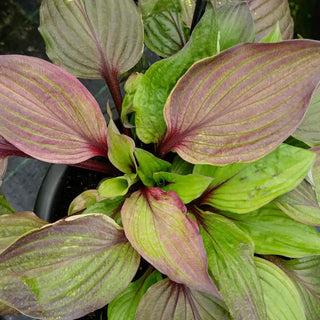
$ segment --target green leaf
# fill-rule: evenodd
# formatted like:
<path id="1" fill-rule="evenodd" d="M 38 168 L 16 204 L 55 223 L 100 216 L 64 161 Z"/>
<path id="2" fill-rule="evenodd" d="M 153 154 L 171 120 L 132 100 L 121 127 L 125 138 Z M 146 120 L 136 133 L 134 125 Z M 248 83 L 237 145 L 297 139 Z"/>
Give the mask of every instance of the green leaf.
<path id="1" fill-rule="evenodd" d="M 182 12 L 182 18 L 186 25 L 190 28 L 191 28 L 192 21 L 196 2 L 195 0 L 180 0 L 180 4 Z"/>
<path id="2" fill-rule="evenodd" d="M 3 181 L 2 180 L 5 174 L 7 168 L 8 158 L 0 158 L 0 188 L 1 186 Z"/>
<path id="3" fill-rule="evenodd" d="M 207 270 L 207 259 L 198 226 L 195 221 L 186 215 L 187 211 L 180 198 L 173 191 L 165 192 L 158 188 L 144 188 L 132 194 L 126 199 L 121 211 L 122 221 L 126 236 L 134 248 L 138 251 L 140 255 L 162 273 L 167 275 L 173 281 L 184 284 L 197 290 L 210 293 L 220 296 L 208 275 Z"/>
<path id="4" fill-rule="evenodd" d="M 181 175 L 173 173 L 165 172 L 158 172 L 153 175 L 154 179 L 158 185 L 162 190 L 167 191 L 172 191 L 176 192 L 182 201 L 186 204 L 199 197 L 209 186 L 213 180 L 212 178 L 200 175 L 195 174 Z"/>
<path id="5" fill-rule="evenodd" d="M 320 114 L 320 86 L 318 89 L 314 91 L 313 96 L 308 109 L 300 125 L 292 135 L 297 139 L 302 141 L 307 144 L 311 146 L 316 146 L 320 144 L 320 132 L 319 128 Z"/>
<path id="6" fill-rule="evenodd" d="M 136 124 L 138 137 L 145 143 L 158 142 L 165 132 L 166 126 L 163 116 L 163 110 L 166 100 L 177 81 L 188 69 L 193 63 L 200 59 L 217 54 L 220 40 L 220 50 L 223 50 L 236 44 L 253 40 L 253 23 L 251 15 L 246 4 L 243 3 L 239 4 L 231 4 L 214 11 L 212 6 L 208 5 L 206 12 L 194 30 L 188 43 L 183 49 L 173 56 L 153 64 L 146 72 L 137 90 L 134 100 L 134 109 L 136 112 Z M 228 37 L 232 34 L 231 38 Z"/>
<path id="7" fill-rule="evenodd" d="M 316 192 L 318 197 L 318 201 L 320 198 L 320 146 L 316 147 L 314 147 L 309 150 L 312 151 L 316 153 L 316 160 L 313 166 L 312 173 L 313 178 L 316 188 Z"/>
<path id="8" fill-rule="evenodd" d="M 132 68 L 141 58 L 143 50 L 143 25 L 139 11 L 133 1 L 129 0 L 114 1 L 110 0 L 92 0 L 88 1 L 82 0 L 43 0 L 40 10 L 40 26 L 39 30 L 46 43 L 46 53 L 53 62 L 80 78 L 106 78 L 116 80 L 118 76 Z"/>
<path id="9" fill-rule="evenodd" d="M 148 17 L 158 13 L 160 13 L 166 9 L 169 11 L 181 11 L 180 6 L 178 2 L 173 0 L 140 0 L 139 4 L 143 17 Z"/>
<path id="10" fill-rule="evenodd" d="M 118 169 L 126 174 L 130 174 L 136 172 L 136 165 L 133 153 L 135 149 L 135 144 L 133 140 L 129 137 L 125 135 L 120 133 L 114 122 L 113 122 L 110 109 L 108 109 L 110 118 L 110 121 L 108 127 L 108 134 L 107 138 L 108 142 L 108 157 L 111 163 Z"/>
<path id="11" fill-rule="evenodd" d="M 0 254 L 0 300 L 12 307 L 31 317 L 46 319 L 60 319 L 69 320 L 78 318 L 107 304 L 127 287 L 138 269 L 140 257 L 127 240 L 122 229 L 110 218 L 104 215 L 92 214 L 72 216 L 32 232 L 22 237 Z"/>
<path id="12" fill-rule="evenodd" d="M 282 37 L 279 25 L 279 21 L 278 21 L 276 26 L 274 30 L 270 32 L 267 36 L 260 41 L 260 42 L 265 43 L 273 43 L 280 42 L 282 41 Z"/>
<path id="13" fill-rule="evenodd" d="M 171 172 L 174 173 L 178 174 L 183 175 L 191 174 L 193 171 L 193 164 L 191 164 L 185 161 L 180 157 L 178 156 L 179 155 L 175 156 L 174 160 L 173 160 Z"/>
<path id="14" fill-rule="evenodd" d="M 48 223 L 37 217 L 34 213 L 30 212 L 22 212 L 20 213 L 14 213 L 2 215 L 0 217 L 0 253 L 5 249 L 24 234 L 35 229 L 40 228 Z"/>
<path id="15" fill-rule="evenodd" d="M 157 283 L 151 287 L 143 297 L 140 303 L 137 311 L 136 320 L 157 319 L 184 320 L 230 320 L 230 317 L 223 302 L 212 295 L 193 290 L 184 285 L 172 282 L 167 278 Z"/>
<path id="16" fill-rule="evenodd" d="M 137 181 L 137 175 L 135 174 L 125 174 L 124 176 L 120 176 L 115 178 L 110 178 L 103 181 L 98 188 L 98 193 L 100 198 L 113 198 L 126 195 L 126 194 L 131 186 Z"/>
<path id="17" fill-rule="evenodd" d="M 68 215 L 72 215 L 76 213 L 79 213 L 97 202 L 99 198 L 98 192 L 95 188 L 91 190 L 87 190 L 83 192 L 74 199 L 69 206 L 68 211 Z"/>
<path id="18" fill-rule="evenodd" d="M 139 177 L 145 186 L 152 187 L 155 185 L 155 181 L 153 175 L 155 173 L 161 171 L 170 171 L 171 169 L 171 164 L 168 162 L 163 160 L 156 157 L 152 154 L 142 149 L 137 148 L 135 151 L 135 155 L 138 163 L 138 168 L 137 170 Z"/>
<path id="19" fill-rule="evenodd" d="M 267 320 L 306 320 L 302 303 L 298 293 L 294 285 L 282 270 L 272 263 L 260 258 L 254 258 L 263 292 L 267 313 Z"/>
<path id="20" fill-rule="evenodd" d="M 194 168 L 194 173 L 214 177 L 215 179 L 210 187 L 211 189 L 201 200 L 201 204 L 207 204 L 222 210 L 238 213 L 246 213 L 258 209 L 277 197 L 295 188 L 304 178 L 313 164 L 315 158 L 315 154 L 309 151 L 284 144 L 281 144 L 278 148 L 259 160 L 249 163 L 238 163 L 232 164 L 222 167 L 216 167 L 208 165 L 196 165 Z"/>
<path id="21" fill-rule="evenodd" d="M 15 213 L 15 211 L 10 205 L 4 196 L 0 192 L 0 218 L 3 215 L 14 213 Z"/>
<path id="22" fill-rule="evenodd" d="M 272 254 L 281 255 L 289 257 L 300 257 L 315 254 L 320 254 L 320 233 L 317 232 L 316 228 L 304 224 L 294 220 L 285 214 L 273 204 L 269 204 L 255 211 L 242 215 L 225 212 L 223 214 L 232 219 L 232 220 L 237 226 L 251 237 L 255 244 L 255 252 L 259 254 Z"/>
<path id="23" fill-rule="evenodd" d="M 199 220 L 201 221 L 200 228 L 207 254 L 209 274 L 215 280 L 227 306 L 228 306 L 233 319 L 238 320 L 243 319 L 250 320 L 248 319 L 260 320 L 267 319 L 262 293 L 253 259 L 254 249 L 254 245 L 250 237 L 242 231 L 230 220 L 217 214 L 203 213 Z"/>
<path id="24" fill-rule="evenodd" d="M 147 271 L 141 278 L 136 281 L 132 283 L 119 295 L 108 305 L 108 320 L 135 320 L 136 312 L 141 299 L 147 290 L 154 284 L 163 279 L 161 275 L 157 270 L 151 273 Z"/>

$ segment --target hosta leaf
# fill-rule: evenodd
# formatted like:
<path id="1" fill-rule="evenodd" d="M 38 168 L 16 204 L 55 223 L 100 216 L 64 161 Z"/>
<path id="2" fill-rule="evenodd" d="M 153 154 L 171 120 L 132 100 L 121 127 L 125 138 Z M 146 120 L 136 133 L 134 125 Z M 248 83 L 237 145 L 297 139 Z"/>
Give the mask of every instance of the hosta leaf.
<path id="1" fill-rule="evenodd" d="M 157 54 L 162 57 L 167 57 L 179 51 L 185 44 L 187 42 L 189 33 L 182 19 L 181 8 L 177 0 L 140 0 L 139 4 L 143 15 L 145 35 L 145 42 L 146 46 Z"/>
<path id="2" fill-rule="evenodd" d="M 246 4 L 231 4 L 216 11 L 209 4 L 203 17 L 194 30 L 190 39 L 186 46 L 178 53 L 173 56 L 155 63 L 146 72 L 136 92 L 134 99 L 134 109 L 136 112 L 136 124 L 138 137 L 145 143 L 158 142 L 165 132 L 166 126 L 163 117 L 163 110 L 166 100 L 177 81 L 188 69 L 194 62 L 200 59 L 217 54 L 219 49 L 223 50 L 241 42 L 251 41 L 253 37 L 253 22 L 249 11 Z M 223 47 L 219 42 L 227 44 L 229 47 Z M 231 38 L 228 37 L 232 34 Z"/>
<path id="3" fill-rule="evenodd" d="M 182 283 L 197 290 L 218 295 L 217 291 L 210 279 L 207 272 L 207 261 L 205 251 L 199 230 L 195 221 L 186 215 L 186 208 L 178 196 L 173 191 L 165 192 L 158 188 L 144 188 L 132 194 L 125 202 L 122 208 L 121 213 L 125 233 L 130 242 L 143 258 L 152 264 L 155 268 L 175 282 Z"/>
<path id="4" fill-rule="evenodd" d="M 184 285 L 172 282 L 167 278 L 152 286 L 143 297 L 137 311 L 136 320 L 155 319 L 186 320 L 229 320 L 230 317 L 222 301 L 211 295 L 193 290 Z"/>
<path id="5" fill-rule="evenodd" d="M 178 156 L 175 156 L 174 160 L 173 160 L 171 172 L 174 173 L 178 174 L 183 175 L 191 174 L 193 171 L 193 165 L 185 161 L 177 155 Z"/>
<path id="6" fill-rule="evenodd" d="M 260 258 L 254 258 L 263 292 L 267 313 L 267 320 L 306 320 L 302 303 L 298 293 L 294 285 L 282 270 L 272 263 Z"/>
<path id="7" fill-rule="evenodd" d="M 156 182 L 161 189 L 165 191 L 172 191 L 176 192 L 182 201 L 186 204 L 199 197 L 209 186 L 213 179 L 209 177 L 194 174 L 182 175 L 166 172 L 158 172 L 153 175 Z"/>
<path id="8" fill-rule="evenodd" d="M 0 57 L 0 135 L 23 152 L 33 157 L 47 162 L 73 164 L 81 162 L 95 156 L 106 156 L 107 146 L 107 133 L 105 121 L 99 106 L 87 89 L 74 77 L 59 67 L 38 58 L 14 55 L 5 55 Z"/>
<path id="9" fill-rule="evenodd" d="M 316 191 L 314 186 L 310 184 L 307 180 L 303 180 L 296 188 L 289 192 L 275 199 L 275 203 L 281 210 L 292 218 L 303 223 L 311 225 L 320 225 L 320 208 Z"/>
<path id="10" fill-rule="evenodd" d="M 3 194 L 0 193 L 0 216 L 12 213 L 16 212 L 14 210 L 11 206 L 6 199 Z"/>
<path id="11" fill-rule="evenodd" d="M 69 206 L 68 211 L 68 215 L 72 215 L 78 213 L 80 213 L 86 209 L 90 206 L 95 204 L 98 201 L 99 197 L 98 192 L 95 188 L 91 190 L 87 190 L 83 192 L 74 199 Z"/>
<path id="12" fill-rule="evenodd" d="M 223 214 L 231 218 L 232 220 L 237 226 L 251 237 L 255 244 L 255 252 L 259 254 L 272 254 L 281 255 L 289 257 L 298 257 L 315 254 L 320 254 L 320 235 L 314 227 L 303 224 L 290 218 L 274 205 L 268 203 L 268 205 L 250 213 L 242 215 L 224 212 Z"/>
<path id="13" fill-rule="evenodd" d="M 141 278 L 134 282 L 129 285 L 126 290 L 116 297 L 108 306 L 108 320 L 135 320 L 136 311 L 140 301 L 143 296 L 148 289 L 154 284 L 162 279 L 161 275 L 157 270 L 151 273 L 147 271 Z"/>
<path id="14" fill-rule="evenodd" d="M 201 224 L 200 228 L 207 254 L 208 262 L 209 274 L 214 278 L 227 306 L 228 306 L 233 319 L 260 320 L 267 319 L 262 294 L 257 275 L 253 259 L 254 247 L 252 240 L 231 221 L 224 217 L 215 214 L 205 213 L 200 218 Z"/>
<path id="15" fill-rule="evenodd" d="M 249 4 L 250 10 L 254 19 L 255 23 L 255 38 L 257 42 L 266 37 L 276 26 L 278 22 L 283 40 L 287 40 L 293 38 L 293 20 L 291 16 L 290 11 L 288 0 L 246 0 Z"/>
<path id="16" fill-rule="evenodd" d="M 180 80 L 170 95 L 165 106 L 164 115 L 167 126 L 167 134 L 160 147 L 160 154 L 164 154 L 171 150 L 175 150 L 185 160 L 192 163 L 204 163 L 216 165 L 223 165 L 233 162 L 250 162 L 265 156 L 293 133 L 301 121 L 311 100 L 312 94 L 320 79 L 320 42 L 308 40 L 297 40 L 277 43 L 242 44 L 225 51 L 215 57 L 204 59 L 194 64 Z"/>
<path id="17" fill-rule="evenodd" d="M 155 181 L 152 175 L 156 172 L 163 171 L 170 171 L 171 169 L 171 164 L 168 162 L 163 160 L 156 157 L 152 154 L 142 149 L 137 148 L 135 151 L 135 155 L 138 163 L 138 168 L 137 170 L 139 177 L 145 186 L 152 187 L 155 185 Z"/>
<path id="18" fill-rule="evenodd" d="M 207 165 L 196 165 L 193 173 L 210 176 L 215 178 L 209 190 L 201 199 L 201 204 L 208 204 L 219 209 L 237 213 L 247 213 L 265 205 L 278 196 L 291 190 L 299 184 L 307 174 L 313 163 L 315 158 L 315 154 L 309 151 L 284 144 L 281 144 L 278 148 L 259 160 L 249 163 L 238 163 L 232 164 L 222 167 L 218 167 Z"/>
<path id="19" fill-rule="evenodd" d="M 136 165 L 133 153 L 134 153 L 135 145 L 134 141 L 129 137 L 123 134 L 121 134 L 113 121 L 111 117 L 111 111 L 109 110 L 110 121 L 108 127 L 108 157 L 111 163 L 117 168 L 121 171 L 127 174 L 134 173 L 136 170 Z"/>
<path id="20" fill-rule="evenodd" d="M 30 212 L 23 212 L 19 213 L 15 213 L 3 215 L 0 216 L 0 253 L 16 240 L 26 233 L 30 231 L 42 227 L 48 223 L 37 217 L 34 213 Z"/>
<path id="21" fill-rule="evenodd" d="M 320 87 L 314 92 L 314 93 L 309 107 L 307 111 L 303 120 L 297 129 L 292 135 L 296 138 L 311 146 L 315 146 L 320 144 L 320 132 L 319 128 L 320 114 Z"/>
<path id="22" fill-rule="evenodd" d="M 57 0 L 43 0 L 40 10 L 40 31 L 46 43 L 46 53 L 54 63 L 63 67 L 77 77 L 88 78 L 107 78 L 116 79 L 118 75 L 131 69 L 141 58 L 143 49 L 143 24 L 138 10 L 133 1 L 129 0 L 92 0 L 88 1 L 82 0 L 65 1 Z"/>
<path id="23" fill-rule="evenodd" d="M 80 317 L 105 305 L 113 299 L 128 286 L 138 268 L 140 258 L 125 237 L 123 231 L 112 219 L 103 215 L 95 214 L 91 215 L 82 215 L 70 217 L 25 235 L 0 254 L 0 268 L 1 272 L 0 287 L 0 300 L 17 309 L 23 313 L 32 317 L 47 319 L 54 319 L 61 318 L 66 320 Z"/>
<path id="24" fill-rule="evenodd" d="M 103 181 L 98 188 L 98 193 L 100 198 L 113 198 L 121 196 L 123 196 L 127 193 L 129 189 L 137 180 L 136 174 L 125 174 L 127 175 L 117 177 L 115 178 L 110 178 Z"/>
<path id="25" fill-rule="evenodd" d="M 268 43 L 273 43 L 280 42 L 282 41 L 282 37 L 279 25 L 279 23 L 278 22 L 274 30 L 269 33 L 265 38 L 264 38 L 259 42 Z"/>

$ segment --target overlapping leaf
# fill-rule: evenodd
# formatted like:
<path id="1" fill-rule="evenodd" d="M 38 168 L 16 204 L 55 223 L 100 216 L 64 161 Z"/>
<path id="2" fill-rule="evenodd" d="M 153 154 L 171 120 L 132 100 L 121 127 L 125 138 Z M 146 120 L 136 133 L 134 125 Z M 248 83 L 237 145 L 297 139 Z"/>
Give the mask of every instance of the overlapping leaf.
<path id="1" fill-rule="evenodd" d="M 125 237 L 123 231 L 113 220 L 106 216 L 97 214 L 83 215 L 70 217 L 32 232 L 22 237 L 0 254 L 0 301 L 32 317 L 48 319 L 61 318 L 66 320 L 80 317 L 103 306 L 109 302 L 127 287 L 134 275 L 139 265 L 140 258 Z"/>
<path id="2" fill-rule="evenodd" d="M 121 213 L 125 233 L 130 242 L 139 253 L 145 259 L 175 282 L 182 283 L 197 290 L 218 295 L 217 291 L 209 277 L 207 271 L 207 260 L 201 236 L 196 222 L 186 215 L 186 208 L 174 191 L 165 192 L 158 188 L 144 188 L 132 194 L 125 202 L 122 208 Z"/>
<path id="3" fill-rule="evenodd" d="M 95 204 L 98 200 L 99 199 L 98 192 L 96 189 L 91 189 L 83 192 L 75 198 L 74 199 L 70 204 L 68 210 L 68 215 L 72 215 L 78 213 L 80 213 L 86 209 L 90 206 Z"/>
<path id="4" fill-rule="evenodd" d="M 85 87 L 74 77 L 59 67 L 40 59 L 32 57 L 12 55 L 0 56 L 0 135 L 24 153 L 36 158 L 47 162 L 73 164 L 81 162 L 95 156 L 106 156 L 107 146 L 107 131 L 104 118 L 97 103 Z"/>
<path id="5" fill-rule="evenodd" d="M 260 320 L 267 319 L 260 285 L 258 279 L 253 259 L 254 249 L 254 245 L 250 237 L 238 228 L 233 222 L 226 218 L 215 214 L 205 213 L 200 218 L 201 223 L 200 227 L 208 258 L 208 263 L 209 273 L 215 280 L 229 309 L 233 319 L 238 320 L 242 319 L 251 320 Z"/>
<path id="6" fill-rule="evenodd" d="M 46 42 L 47 55 L 54 63 L 63 67 L 77 77 L 88 78 L 109 78 L 115 80 L 118 75 L 131 69 L 141 58 L 143 49 L 143 24 L 138 10 L 133 1 L 129 0 L 92 0 L 88 1 L 82 0 L 65 1 L 57 0 L 43 0 L 40 10 L 40 31 Z"/>
<path id="7" fill-rule="evenodd" d="M 255 258 L 255 262 L 257 269 L 264 296 L 264 299 L 266 306 L 268 320 L 306 320 L 303 306 L 296 288 L 284 272 L 274 264 L 261 258 Z"/>
<path id="8" fill-rule="evenodd" d="M 283 144 L 275 150 L 261 159 L 250 163 L 240 163 L 230 164 L 223 167 L 219 167 L 208 165 L 196 165 L 194 168 L 194 173 L 213 177 L 215 178 L 208 191 L 201 199 L 201 204 L 208 204 L 219 209 L 237 213 L 244 213 L 252 211 L 261 207 L 277 197 L 291 190 L 299 184 L 307 174 L 313 163 L 316 155 L 310 151 Z"/>
<path id="9" fill-rule="evenodd" d="M 251 237 L 255 244 L 255 252 L 259 254 L 272 254 L 281 255 L 289 257 L 299 257 L 316 254 L 320 254 L 320 235 L 314 227 L 306 225 L 292 219 L 274 205 L 270 204 L 269 205 L 244 215 L 235 214 L 224 212 L 223 214 L 231 218 L 236 225 Z"/>
<path id="10" fill-rule="evenodd" d="M 127 193 L 129 189 L 137 180 L 137 175 L 135 174 L 126 174 L 123 176 L 119 176 L 114 178 L 110 178 L 103 181 L 100 185 L 98 189 L 99 197 L 102 198 L 113 198 L 123 196 Z"/>
<path id="11" fill-rule="evenodd" d="M 11 206 L 6 199 L 3 194 L 0 193 L 0 216 L 12 213 L 16 212 L 14 210 Z"/>
<path id="12" fill-rule="evenodd" d="M 26 157 L 27 155 L 18 149 L 6 140 L 1 136 L 0 137 L 0 159 L 11 156 L 15 156 Z"/>
<path id="13" fill-rule="evenodd" d="M 254 28 L 252 18 L 246 4 L 242 3 L 240 4 L 231 4 L 221 8 L 216 11 L 209 5 L 203 17 L 194 30 L 190 39 L 186 46 L 178 53 L 173 56 L 158 62 L 152 65 L 145 74 L 138 87 L 134 99 L 134 109 L 136 112 L 136 117 L 135 121 L 137 129 L 137 135 L 144 143 L 158 142 L 165 132 L 166 126 L 163 117 L 163 110 L 166 100 L 177 81 L 188 69 L 194 62 L 200 59 L 217 54 L 221 50 L 226 49 L 241 42 L 245 42 L 253 40 L 254 34 Z M 220 45 L 219 40 L 226 45 L 227 46 Z"/>
<path id="14" fill-rule="evenodd" d="M 298 40 L 269 44 L 242 44 L 225 51 L 215 57 L 206 59 L 194 64 L 179 81 L 166 103 L 164 114 L 167 127 L 167 134 L 160 147 L 160 154 L 164 154 L 171 150 L 175 150 L 185 160 L 192 163 L 205 163 L 217 165 L 223 165 L 233 162 L 248 162 L 261 158 L 270 152 L 295 131 L 302 119 L 310 102 L 314 90 L 320 79 L 320 42 L 308 40 Z"/>
<path id="15" fill-rule="evenodd" d="M 222 301 L 211 295 L 193 290 L 184 285 L 172 282 L 167 278 L 152 286 L 143 297 L 140 303 L 137 311 L 136 320 L 155 319 L 186 320 L 229 320 L 230 317 Z"/>

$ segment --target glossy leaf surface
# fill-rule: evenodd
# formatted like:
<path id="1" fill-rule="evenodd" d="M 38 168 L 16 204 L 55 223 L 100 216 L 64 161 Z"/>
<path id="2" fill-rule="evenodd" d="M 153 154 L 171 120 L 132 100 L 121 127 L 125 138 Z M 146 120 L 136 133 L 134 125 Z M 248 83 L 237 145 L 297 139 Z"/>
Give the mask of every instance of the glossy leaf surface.
<path id="1" fill-rule="evenodd" d="M 182 283 L 197 290 L 218 295 L 217 291 L 210 279 L 207 272 L 207 259 L 201 236 L 196 222 L 186 215 L 186 208 L 178 196 L 173 191 L 165 192 L 158 188 L 144 188 L 132 194 L 125 202 L 121 211 L 122 221 L 126 236 L 132 245 L 144 259 L 151 263 L 155 268 L 175 282 Z"/>
<path id="2" fill-rule="evenodd" d="M 218 167 L 207 165 L 196 165 L 193 173 L 210 176 L 215 178 L 211 186 L 211 191 L 208 191 L 201 199 L 201 204 L 207 204 L 219 209 L 237 213 L 247 213 L 265 205 L 278 196 L 291 190 L 299 184 L 307 174 L 315 159 L 315 154 L 310 151 L 283 144 L 274 151 L 259 160 L 249 163 L 238 163 L 232 164 L 222 167 Z"/>
<path id="3" fill-rule="evenodd" d="M 320 254 L 320 235 L 315 228 L 304 224 L 294 220 L 285 214 L 274 205 L 268 203 L 268 205 L 255 211 L 243 215 L 227 213 L 228 212 L 222 213 L 232 219 L 232 220 L 237 226 L 251 237 L 255 244 L 255 252 L 259 254 L 271 254 L 282 255 L 288 257 L 298 257 L 316 254 Z"/>
<path id="4" fill-rule="evenodd" d="M 217 282 L 217 285 L 234 320 L 247 319 L 261 320 L 267 319 L 260 285 L 258 279 L 253 259 L 254 249 L 254 245 L 249 236 L 239 229 L 233 222 L 226 218 L 215 214 L 204 213 L 199 220 L 201 227 L 201 233 L 207 253 L 209 273 L 213 279 Z"/>
<path id="5" fill-rule="evenodd" d="M 298 293 L 294 285 L 282 270 L 272 263 L 260 258 L 255 258 L 255 262 L 257 269 L 264 296 L 264 300 L 266 305 L 268 320 L 306 320 L 302 303 Z"/>
<path id="6" fill-rule="evenodd" d="M 184 285 L 172 282 L 167 278 L 152 286 L 143 297 L 137 311 L 136 320 L 155 319 L 186 320 L 229 320 L 230 317 L 222 301 L 211 295 L 193 290 Z"/>
<path id="7" fill-rule="evenodd" d="M 108 320 L 135 320 L 135 317 L 138 306 L 141 299 L 147 290 L 154 284 L 163 279 L 161 275 L 158 271 L 155 271 L 150 274 L 149 275 L 147 271 L 141 278 L 136 281 L 132 283 L 118 296 L 108 305 Z"/>
<path id="8" fill-rule="evenodd" d="M 38 218 L 34 213 L 30 212 L 23 212 L 19 213 L 15 213 L 3 215 L 0 215 L 0 253 L 16 240 L 26 233 L 32 230 L 40 228 L 48 223 Z"/>
<path id="9" fill-rule="evenodd" d="M 63 1 L 59 0 L 46 0 L 42 2 L 40 13 L 40 31 L 46 43 L 46 53 L 54 63 L 61 66 L 76 76 L 84 78 L 91 78 L 116 77 L 130 69 L 141 59 L 143 48 L 143 24 L 137 8 L 132 0 L 92 0 L 88 1 L 82 0 Z"/>
<path id="10" fill-rule="evenodd" d="M 97 103 L 87 89 L 74 77 L 59 67 L 38 58 L 14 55 L 0 56 L 0 135 L 24 153 L 43 161 L 58 163 L 75 164 L 96 156 L 107 156 L 107 132 L 104 118 Z"/>
<path id="11" fill-rule="evenodd" d="M 163 110 L 166 100 L 177 81 L 188 69 L 193 63 L 200 59 L 217 54 L 221 50 L 226 49 L 241 42 L 251 41 L 253 38 L 253 23 L 247 23 L 252 19 L 247 4 L 232 4 L 214 11 L 212 7 L 208 6 L 206 12 L 194 30 L 190 39 L 186 46 L 174 56 L 160 61 L 152 65 L 145 74 L 136 92 L 134 99 L 134 109 L 136 112 L 136 124 L 138 137 L 145 143 L 158 142 L 165 132 L 166 126 L 163 117 Z M 221 40 L 226 46 L 220 45 Z M 231 38 L 228 37 L 232 34 Z"/>
<path id="12" fill-rule="evenodd" d="M 137 172 L 139 176 L 139 177 L 145 186 L 152 187 L 155 185 L 155 181 L 153 175 L 154 173 L 162 171 L 170 171 L 172 165 L 168 162 L 158 158 L 153 155 L 153 154 L 146 151 L 142 149 L 137 148 L 135 151 L 135 156 L 137 160 L 138 163 L 138 167 Z"/>
<path id="13" fill-rule="evenodd" d="M 305 40 L 290 41 L 270 44 L 242 44 L 225 51 L 215 57 L 206 59 L 194 64 L 180 80 L 170 95 L 165 106 L 164 115 L 167 126 L 167 134 L 160 147 L 160 154 L 166 154 L 169 150 L 174 150 L 185 160 L 192 163 L 206 163 L 216 165 L 225 165 L 232 162 L 248 162 L 256 160 L 264 156 L 273 150 L 291 134 L 295 131 L 302 119 L 310 102 L 314 90 L 320 79 L 320 42 Z"/>
<path id="14" fill-rule="evenodd" d="M 102 215 L 83 215 L 70 217 L 33 232 L 21 238 L 0 254 L 0 268 L 2 276 L 0 280 L 0 300 L 32 317 L 52 319 L 60 317 L 66 320 L 78 318 L 105 305 L 109 302 L 127 287 L 134 275 L 139 265 L 140 257 L 127 240 L 121 228 L 111 219 Z"/>
<path id="15" fill-rule="evenodd" d="M 165 191 L 175 191 L 182 201 L 186 204 L 199 197 L 209 186 L 213 180 L 213 178 L 208 177 L 194 174 L 182 175 L 166 172 L 158 172 L 153 175 L 156 182 L 161 189 Z"/>
<path id="16" fill-rule="evenodd" d="M 99 197 L 98 192 L 96 189 L 91 189 L 83 192 L 74 199 L 70 204 L 68 210 L 68 215 L 72 215 L 78 213 L 80 213 L 86 209 L 90 206 L 95 204 L 98 200 Z"/>

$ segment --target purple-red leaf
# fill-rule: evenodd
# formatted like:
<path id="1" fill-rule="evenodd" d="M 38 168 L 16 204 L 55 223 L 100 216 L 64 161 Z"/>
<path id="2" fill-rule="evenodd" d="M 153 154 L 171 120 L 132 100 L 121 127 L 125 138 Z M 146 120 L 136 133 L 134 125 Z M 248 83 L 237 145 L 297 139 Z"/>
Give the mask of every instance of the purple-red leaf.
<path id="1" fill-rule="evenodd" d="M 125 202 L 121 211 L 123 226 L 127 237 L 133 246 L 140 254 L 145 259 L 158 269 L 162 273 L 166 274 L 173 281 L 184 284 L 199 291 L 208 292 L 220 296 L 207 273 L 207 260 L 205 250 L 197 223 L 186 215 L 186 208 L 175 192 L 165 192 L 158 188 L 144 188 L 132 194 Z"/>
<path id="2" fill-rule="evenodd" d="M 81 162 L 95 156 L 107 156 L 107 130 L 105 121 L 97 103 L 87 89 L 74 77 L 59 67 L 38 58 L 23 56 L 9 55 L 0 57 L 0 135 L 17 148 L 28 155 L 47 162 L 72 164 Z"/>
<path id="3" fill-rule="evenodd" d="M 7 158 L 5 157 L 13 156 L 28 157 L 28 155 L 27 155 L 18 149 L 6 140 L 1 136 L 0 137 L 0 159 Z"/>
<path id="4" fill-rule="evenodd" d="M 320 42 L 308 40 L 297 40 L 270 44 L 242 44 L 225 51 L 217 56 L 205 59 L 193 65 L 185 75 L 181 78 L 169 97 L 165 107 L 164 114 L 168 132 L 160 145 L 160 154 L 164 154 L 171 150 L 176 150 L 183 159 L 192 163 L 204 163 L 218 165 L 223 165 L 233 162 L 247 162 L 256 160 L 264 156 L 274 149 L 292 133 L 300 123 L 307 109 L 314 91 L 320 79 Z"/>

